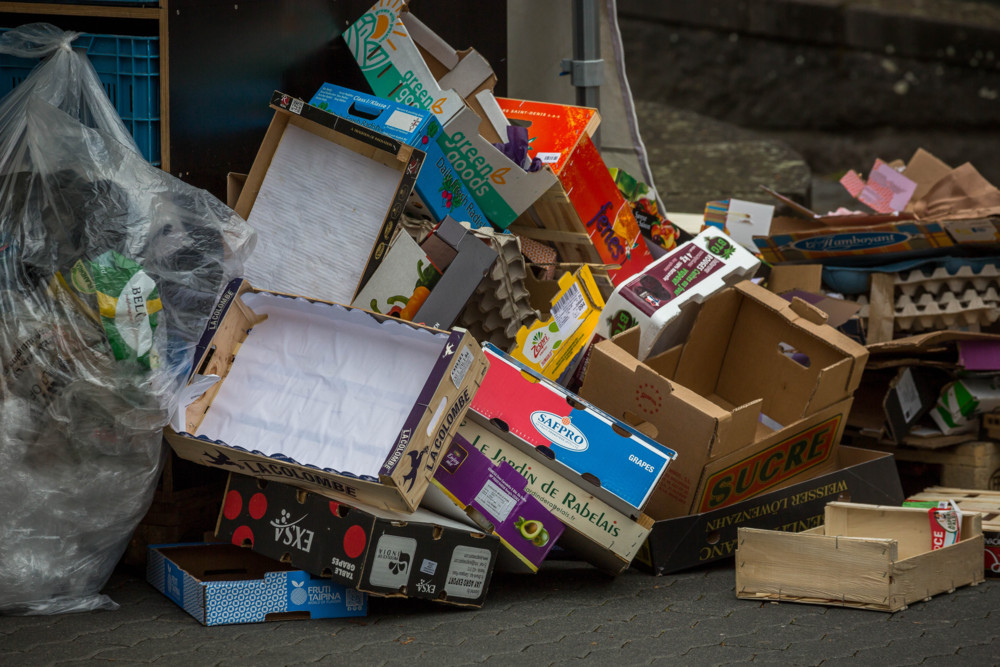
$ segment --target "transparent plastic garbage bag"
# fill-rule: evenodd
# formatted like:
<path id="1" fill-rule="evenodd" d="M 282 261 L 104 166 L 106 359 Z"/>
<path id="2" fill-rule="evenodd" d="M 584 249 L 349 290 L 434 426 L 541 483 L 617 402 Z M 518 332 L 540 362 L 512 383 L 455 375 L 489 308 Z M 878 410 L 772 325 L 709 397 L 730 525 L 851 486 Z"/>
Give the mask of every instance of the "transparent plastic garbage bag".
<path id="1" fill-rule="evenodd" d="M 30 24 L 0 36 L 0 52 L 25 57 L 45 57 L 29 76 L 0 102 L 0 488 L 0 614 L 52 614 L 117 606 L 101 592 L 152 498 L 163 458 L 162 431 L 191 370 L 194 348 L 216 300 L 229 280 L 241 274 L 243 262 L 256 241 L 254 232 L 240 217 L 206 191 L 193 188 L 143 160 L 85 55 L 70 46 L 77 35 L 46 24 Z"/>

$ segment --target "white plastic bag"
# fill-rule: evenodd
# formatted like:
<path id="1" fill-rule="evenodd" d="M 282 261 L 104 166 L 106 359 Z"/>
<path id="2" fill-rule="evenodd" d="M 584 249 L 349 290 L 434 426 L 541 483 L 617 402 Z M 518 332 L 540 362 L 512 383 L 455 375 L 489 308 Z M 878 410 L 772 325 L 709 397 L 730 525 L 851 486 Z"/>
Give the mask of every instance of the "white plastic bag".
<path id="1" fill-rule="evenodd" d="M 148 164 L 139 153 L 85 55 L 70 48 L 76 35 L 46 24 L 31 24 L 0 36 L 0 52 L 25 57 L 47 57 L 0 105 L 0 509 L 0 613 L 59 613 L 117 606 L 100 593 L 150 503 L 162 462 L 162 430 L 191 369 L 193 349 L 226 282 L 239 275 L 256 238 L 252 229 L 219 200 Z"/>

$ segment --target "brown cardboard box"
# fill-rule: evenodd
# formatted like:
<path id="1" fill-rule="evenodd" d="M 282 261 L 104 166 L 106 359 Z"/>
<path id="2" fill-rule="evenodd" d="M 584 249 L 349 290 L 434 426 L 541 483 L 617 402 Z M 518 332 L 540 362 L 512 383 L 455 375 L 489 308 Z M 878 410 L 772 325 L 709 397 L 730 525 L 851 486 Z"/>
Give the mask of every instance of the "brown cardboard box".
<path id="1" fill-rule="evenodd" d="M 260 287 L 348 304 L 380 265 L 399 224 L 399 220 L 425 158 L 425 153 L 390 137 L 315 107 L 276 90 L 270 99 L 274 115 L 233 209 L 259 231 L 256 250 L 246 263 L 244 276 Z M 234 177 L 233 190 L 239 185 Z"/>
<path id="2" fill-rule="evenodd" d="M 594 345 L 580 396 L 678 452 L 645 510 L 657 520 L 717 509 L 745 499 L 836 467 L 836 448 L 868 355 L 866 349 L 825 324 L 822 313 L 799 299 L 790 302 L 746 280 L 705 300 L 686 343 L 639 363 L 637 356 L 639 333 L 636 328 Z"/>
<path id="3" fill-rule="evenodd" d="M 656 521 L 643 547 L 636 556 L 634 565 L 655 575 L 664 575 L 732 557 L 737 547 L 737 531 L 743 527 L 761 528 L 797 532 L 822 525 L 826 503 L 837 501 L 899 506 L 904 497 L 893 456 L 884 452 L 841 446 L 835 452 L 836 469 L 831 472 L 800 476 L 797 482 L 712 511 Z"/>

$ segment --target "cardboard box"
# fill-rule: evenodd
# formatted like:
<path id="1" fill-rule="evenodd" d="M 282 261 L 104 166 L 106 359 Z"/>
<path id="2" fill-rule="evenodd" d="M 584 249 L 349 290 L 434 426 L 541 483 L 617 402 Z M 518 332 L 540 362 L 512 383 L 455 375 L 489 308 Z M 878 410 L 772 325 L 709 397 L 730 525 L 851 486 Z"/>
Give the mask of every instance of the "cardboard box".
<path id="1" fill-rule="evenodd" d="M 920 221 L 912 219 L 890 219 L 876 224 L 854 225 L 845 223 L 838 225 L 836 220 L 826 223 L 821 221 L 779 216 L 773 219 L 768 236 L 758 236 L 753 238 L 765 262 L 773 264 L 785 262 L 832 262 L 859 261 L 877 253 L 881 264 L 900 259 L 904 255 L 929 252 L 968 243 L 981 236 L 988 239 L 982 243 L 995 243 L 1000 218 L 971 221 Z M 988 230 L 985 235 L 972 230 L 985 226 Z"/>
<path id="2" fill-rule="evenodd" d="M 349 506 L 289 485 L 231 474 L 217 529 L 217 537 L 237 545 L 251 547 L 256 552 L 342 584 L 377 596 L 423 598 L 456 605 L 478 607 L 483 604 L 500 546 L 498 538 L 424 509 L 405 514 L 361 505 Z"/>
<path id="3" fill-rule="evenodd" d="M 558 282 L 559 290 L 552 300 L 546 316 L 519 330 L 511 355 L 534 372 L 565 386 L 567 377 L 571 375 L 579 358 L 590 343 L 600 319 L 604 303 L 589 267 L 585 265 L 573 274 L 563 273 Z"/>
<path id="4" fill-rule="evenodd" d="M 912 502 L 941 501 L 954 501 L 963 512 L 976 512 L 982 515 L 982 526 L 984 541 L 984 567 L 986 576 L 1000 577 L 1000 492 L 969 489 L 953 488 L 943 487 L 928 487 L 921 492 L 910 496 L 904 504 Z"/>
<path id="5" fill-rule="evenodd" d="M 500 561 L 509 571 L 536 572 L 564 531 L 563 524 L 543 505 L 526 490 L 527 479 L 510 465 L 496 465 L 459 434 L 453 440 L 434 476 L 432 486 L 424 496 L 423 505 L 442 515 L 452 517 L 458 512 L 461 519 L 472 519 L 483 531 L 497 536 L 504 546 Z M 505 553 L 514 556 L 505 559 Z"/>
<path id="6" fill-rule="evenodd" d="M 759 260 L 727 237 L 710 228 L 671 251 L 649 266 L 640 274 L 617 286 L 605 305 L 605 314 L 598 327 L 597 335 L 607 339 L 636 325 L 641 331 L 638 350 L 639 360 L 664 351 L 684 341 L 698 310 L 698 305 L 712 294 L 731 284 L 753 277 L 759 265 Z"/>
<path id="7" fill-rule="evenodd" d="M 608 504 L 633 517 L 643 510 L 665 472 L 676 456 L 675 451 L 659 443 L 551 381 L 540 376 L 488 343 L 483 346 L 490 367 L 471 405 L 472 410 L 530 446 L 540 450 L 558 467 L 564 467 L 595 482 L 600 488 L 596 495 L 602 496 Z"/>
<path id="8" fill-rule="evenodd" d="M 150 545 L 147 560 L 146 580 L 205 626 L 272 621 L 366 616 L 367 601 L 364 593 L 327 580 L 317 578 L 292 567 L 230 544 L 206 543 L 194 544 Z"/>
<path id="9" fill-rule="evenodd" d="M 402 0 L 377 3 L 344 32 L 346 42 L 375 94 L 408 105 L 430 110 L 444 129 L 438 139 L 440 147 L 483 212 L 494 225 L 504 230 L 539 197 L 556 183 L 555 175 L 547 169 L 529 173 L 515 164 L 492 144 L 508 140 L 500 131 L 506 124 L 491 93 L 497 79 L 485 59 L 472 49 L 456 51 L 408 11 Z"/>
<path id="10" fill-rule="evenodd" d="M 407 232 L 400 232 L 392 241 L 382 263 L 372 276 L 351 302 L 351 306 L 367 309 L 379 314 L 385 314 L 409 321 L 415 321 L 417 307 L 410 307 L 410 301 L 418 295 L 421 287 L 430 290 L 440 281 L 441 273 L 416 241 Z"/>
<path id="11" fill-rule="evenodd" d="M 968 431 L 970 423 L 983 413 L 990 412 L 1000 407 L 1000 376 L 994 375 L 983 377 L 970 377 L 958 379 L 943 388 L 936 404 L 930 413 L 934 421 L 945 435 Z"/>
<path id="12" fill-rule="evenodd" d="M 437 141 L 441 131 L 441 124 L 430 111 L 328 83 L 325 83 L 310 100 L 310 104 L 391 137 L 426 153 L 426 158 L 416 181 L 414 190 L 420 202 L 437 223 L 449 216 L 458 221 L 469 222 L 474 229 L 489 226 L 489 222 L 451 164 L 445 157 Z"/>
<path id="13" fill-rule="evenodd" d="M 565 262 L 591 262 L 609 265 L 607 273 L 614 285 L 620 284 L 652 262 L 653 258 L 643 238 L 631 206 L 623 196 L 591 138 L 601 120 L 596 109 L 514 99 L 498 98 L 497 102 L 507 119 L 528 128 L 531 141 L 528 157 L 541 159 L 557 176 L 560 184 L 543 194 L 532 208 L 532 217 L 542 224 L 545 234 L 534 234 L 528 220 L 519 221 L 516 231 L 532 238 L 552 241 Z"/>
<path id="14" fill-rule="evenodd" d="M 962 517 L 960 539 L 956 543 L 932 550 L 931 533 L 927 509 L 834 502 L 826 505 L 824 525 L 799 533 L 740 528 L 736 561 L 736 593 L 742 599 L 801 602 L 893 612 L 904 609 L 910 604 L 959 587 L 984 582 L 982 561 L 983 541 L 981 518 L 978 514 L 967 514 Z"/>
<path id="15" fill-rule="evenodd" d="M 403 511 L 415 509 L 484 375 L 487 363 L 479 345 L 465 332 L 443 332 L 363 310 L 256 289 L 238 279 L 225 290 L 194 355 L 197 372 L 165 436 L 179 456 L 201 464 L 265 478 L 286 481 L 337 498 Z"/>
<path id="16" fill-rule="evenodd" d="M 438 226 L 429 240 L 438 239 L 457 253 L 443 271 L 443 275 L 415 315 L 414 320 L 438 328 L 448 328 L 453 325 L 485 276 L 498 258 L 498 252 L 476 234 L 450 217 L 446 217 Z"/>
<path id="17" fill-rule="evenodd" d="M 245 265 L 245 277 L 264 288 L 307 295 L 347 304 L 374 273 L 385 254 L 424 159 L 424 153 L 391 138 L 275 91 L 270 106 L 276 110 L 234 210 L 254 227 L 259 235 L 255 251 Z"/>
<path id="18" fill-rule="evenodd" d="M 564 523 L 565 529 L 559 543 L 561 547 L 579 556 L 606 573 L 617 575 L 627 569 L 646 539 L 653 524 L 652 519 L 641 513 L 634 516 L 621 512 L 606 501 L 608 495 L 592 480 L 556 463 L 535 447 L 499 427 L 471 409 L 459 428 L 459 433 L 494 464 L 511 466 L 526 478 L 528 491 Z"/>
<path id="19" fill-rule="evenodd" d="M 931 417 L 925 415 L 932 412 L 944 388 L 958 375 L 965 371 L 965 360 L 962 353 L 964 344 L 984 345 L 988 348 L 998 343 L 998 337 L 994 334 L 942 330 L 867 345 L 870 357 L 856 395 L 856 403 L 848 421 L 849 426 L 875 441 L 887 436 L 896 442 L 908 444 L 919 435 L 920 446 L 933 447 L 955 444 L 954 436 L 944 433 Z M 954 433 L 974 433 L 977 429 L 974 420 L 970 420 L 965 429 L 957 429 Z"/>
<path id="20" fill-rule="evenodd" d="M 747 280 L 717 293 L 703 302 L 686 343 L 639 362 L 640 333 L 637 328 L 593 346 L 581 396 L 677 451 L 678 456 L 663 476 L 645 511 L 656 520 L 717 509 L 835 467 L 835 452 L 868 355 L 865 348 L 825 325 L 820 312 L 802 301 L 789 302 Z"/>
<path id="21" fill-rule="evenodd" d="M 723 508 L 655 522 L 647 540 L 635 560 L 635 566 L 656 575 L 664 575 L 732 557 L 737 547 L 737 530 L 742 527 L 749 527 L 798 532 L 822 525 L 825 504 L 837 500 L 874 504 L 899 505 L 904 498 L 894 458 L 889 454 L 850 447 L 838 447 L 835 453 L 836 468 L 831 472 L 808 476 L 795 484 L 761 494 Z"/>

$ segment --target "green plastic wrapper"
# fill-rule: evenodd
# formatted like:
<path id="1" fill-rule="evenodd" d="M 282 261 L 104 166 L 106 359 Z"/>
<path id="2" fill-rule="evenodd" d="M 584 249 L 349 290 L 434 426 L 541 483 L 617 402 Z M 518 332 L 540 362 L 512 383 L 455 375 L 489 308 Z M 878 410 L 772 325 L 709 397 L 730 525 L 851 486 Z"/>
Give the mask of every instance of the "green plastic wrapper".
<path id="1" fill-rule="evenodd" d="M 156 368 L 160 364 L 153 347 L 153 338 L 162 306 L 155 281 L 134 261 L 114 251 L 108 251 L 89 264 L 90 286 L 79 268 L 73 270 L 73 284 L 80 292 L 92 288 L 96 298 L 102 324 L 116 360 L 135 360 L 145 368 Z"/>

